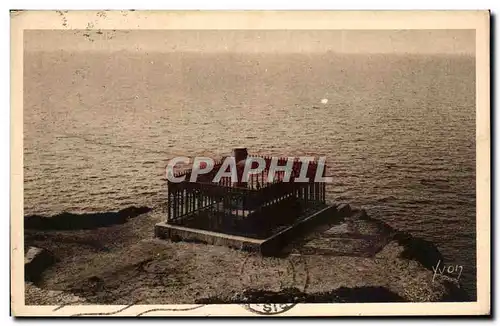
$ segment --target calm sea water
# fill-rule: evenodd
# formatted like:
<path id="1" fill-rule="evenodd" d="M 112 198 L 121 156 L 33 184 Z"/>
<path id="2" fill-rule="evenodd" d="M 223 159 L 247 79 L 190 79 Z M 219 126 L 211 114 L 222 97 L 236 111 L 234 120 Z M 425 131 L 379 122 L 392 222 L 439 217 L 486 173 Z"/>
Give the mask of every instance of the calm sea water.
<path id="1" fill-rule="evenodd" d="M 393 226 L 436 243 L 450 263 L 462 265 L 465 269 L 462 278 L 468 291 L 475 297 L 475 58 L 462 56 L 340 55 L 331 53 L 310 55 L 181 54 L 116 52 L 106 53 L 33 52 L 25 54 L 24 105 L 24 146 L 25 214 L 52 215 L 63 211 L 82 212 L 117 210 L 130 205 L 154 206 L 164 202 L 165 187 L 164 168 L 169 158 L 180 155 L 226 155 L 236 146 L 247 146 L 251 154 L 304 155 L 325 155 L 334 183 L 328 187 L 328 199 L 365 207 L 370 215 L 381 219 Z M 319 103 L 324 98 L 329 99 L 326 105 Z"/>

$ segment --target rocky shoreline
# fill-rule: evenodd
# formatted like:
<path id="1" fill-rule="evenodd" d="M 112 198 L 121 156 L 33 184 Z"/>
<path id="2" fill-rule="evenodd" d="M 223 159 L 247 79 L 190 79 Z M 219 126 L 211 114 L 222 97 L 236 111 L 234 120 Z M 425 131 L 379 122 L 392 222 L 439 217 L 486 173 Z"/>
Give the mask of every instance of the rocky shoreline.
<path id="1" fill-rule="evenodd" d="M 197 243 L 172 242 L 153 238 L 153 226 L 164 218 L 163 208 L 132 207 L 116 212 L 94 214 L 86 221 L 84 215 L 76 218 L 74 214 L 63 213 L 53 217 L 25 216 L 25 243 L 26 305 L 99 304 L 247 303 L 353 302 L 412 302 L 471 301 L 454 276 L 446 273 L 435 275 L 435 265 L 446 260 L 433 243 L 394 229 L 382 221 L 369 217 L 366 211 L 338 205 L 341 221 L 321 226 L 289 245 L 284 251 L 283 257 L 267 257 L 228 248 Z"/>

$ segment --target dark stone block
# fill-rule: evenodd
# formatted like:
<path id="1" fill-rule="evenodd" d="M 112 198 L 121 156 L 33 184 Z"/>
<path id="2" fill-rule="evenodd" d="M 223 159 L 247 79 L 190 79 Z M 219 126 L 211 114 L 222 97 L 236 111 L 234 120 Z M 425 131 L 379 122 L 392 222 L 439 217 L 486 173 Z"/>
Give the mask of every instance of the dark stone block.
<path id="1" fill-rule="evenodd" d="M 40 280 L 41 276 L 45 269 L 52 265 L 55 261 L 54 256 L 47 250 L 35 247 L 30 247 L 25 255 L 25 280 L 36 283 Z"/>
<path id="2" fill-rule="evenodd" d="M 351 214 L 352 210 L 349 204 L 343 203 L 337 206 L 337 211 L 339 215 L 343 217 L 348 216 Z"/>
<path id="3" fill-rule="evenodd" d="M 404 251 L 401 253 L 401 257 L 406 259 L 415 260 L 419 262 L 426 268 L 430 270 L 440 261 L 444 262 L 444 257 L 439 251 L 436 245 L 429 241 L 416 237 L 414 237 L 409 234 L 405 232 L 399 232 L 394 235 L 394 240 L 396 240 L 400 245 L 404 247 Z"/>

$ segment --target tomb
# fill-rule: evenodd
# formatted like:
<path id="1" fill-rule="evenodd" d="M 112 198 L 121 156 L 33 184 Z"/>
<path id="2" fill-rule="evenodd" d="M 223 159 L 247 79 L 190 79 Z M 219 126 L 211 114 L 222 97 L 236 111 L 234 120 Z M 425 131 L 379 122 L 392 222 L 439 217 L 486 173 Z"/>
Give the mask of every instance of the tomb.
<path id="1" fill-rule="evenodd" d="M 160 238 L 170 239 L 174 241 L 192 241 L 227 246 L 239 249 L 259 252 L 265 255 L 278 254 L 281 248 L 293 239 L 313 226 L 332 216 L 337 206 L 326 204 L 326 185 L 324 179 L 317 177 L 318 171 L 324 177 L 327 169 L 319 161 L 304 162 L 298 159 L 284 158 L 277 159 L 278 166 L 283 167 L 287 165 L 292 167 L 288 176 L 285 171 L 273 168 L 271 156 L 249 156 L 246 148 L 235 148 L 232 154 L 235 163 L 237 179 L 232 178 L 225 173 L 222 177 L 217 178 L 217 173 L 223 169 L 226 158 L 216 161 L 210 172 L 197 174 L 191 179 L 194 168 L 176 172 L 175 177 L 184 181 L 178 182 L 168 180 L 167 219 L 155 226 L 155 235 Z M 259 172 L 249 174 L 244 178 L 245 164 L 253 165 L 258 160 L 264 163 Z M 298 182 L 304 179 L 304 172 L 308 182 Z M 302 170 L 304 164 L 308 165 Z"/>

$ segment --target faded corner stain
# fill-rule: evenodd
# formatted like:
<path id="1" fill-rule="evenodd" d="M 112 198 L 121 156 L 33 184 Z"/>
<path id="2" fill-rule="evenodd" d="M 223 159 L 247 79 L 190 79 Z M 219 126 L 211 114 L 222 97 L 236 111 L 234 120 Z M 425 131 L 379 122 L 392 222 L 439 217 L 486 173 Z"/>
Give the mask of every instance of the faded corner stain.
<path id="1" fill-rule="evenodd" d="M 55 12 L 61 16 L 62 20 L 62 26 L 66 28 L 68 27 L 68 21 L 65 15 L 68 11 L 67 10 L 65 11 L 58 10 Z"/>
<path id="2" fill-rule="evenodd" d="M 97 12 L 96 16 L 98 16 L 100 18 L 106 18 L 107 16 L 106 11 L 101 11 Z"/>
<path id="3" fill-rule="evenodd" d="M 20 10 L 14 9 L 12 9 L 10 10 L 9 11 L 11 18 L 16 17 L 24 13 L 26 11 L 21 9 Z"/>

